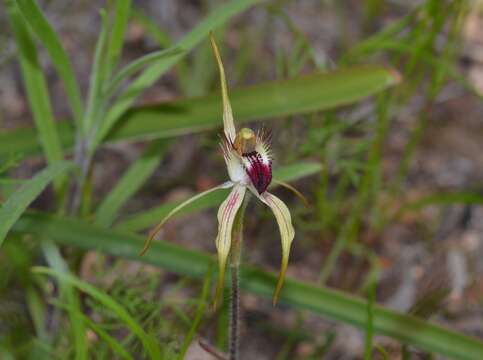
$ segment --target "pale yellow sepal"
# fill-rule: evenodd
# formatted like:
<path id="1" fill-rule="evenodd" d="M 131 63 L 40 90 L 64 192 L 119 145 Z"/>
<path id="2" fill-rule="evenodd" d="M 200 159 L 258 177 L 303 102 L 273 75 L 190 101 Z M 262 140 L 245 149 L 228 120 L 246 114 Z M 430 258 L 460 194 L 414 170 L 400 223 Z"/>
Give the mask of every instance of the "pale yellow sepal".
<path id="1" fill-rule="evenodd" d="M 223 117 L 224 133 L 228 140 L 234 142 L 236 135 L 236 131 L 233 117 L 232 110 L 228 94 L 226 79 L 224 68 L 220 54 L 214 38 L 213 33 L 210 33 L 210 39 L 214 54 L 218 65 L 219 71 L 222 94 L 223 108 Z"/>
<path id="2" fill-rule="evenodd" d="M 140 253 L 140 256 L 144 255 L 148 249 L 153 239 L 156 235 L 161 229 L 164 224 L 174 215 L 181 210 L 186 206 L 200 198 L 214 191 L 231 187 L 233 183 L 227 182 L 210 189 L 200 193 L 188 199 L 177 206 L 166 215 L 150 233 L 144 244 L 143 248 Z"/>
<path id="3" fill-rule="evenodd" d="M 291 216 L 289 210 L 282 200 L 268 192 L 264 192 L 261 196 L 266 204 L 270 207 L 274 214 L 277 221 L 281 237 L 282 253 L 282 262 L 278 280 L 273 297 L 273 305 L 277 303 L 284 281 L 285 275 L 287 269 L 291 246 L 295 233 L 291 220 Z"/>
<path id="4" fill-rule="evenodd" d="M 230 252 L 232 239 L 232 230 L 236 214 L 243 202 L 246 191 L 246 187 L 238 184 L 235 184 L 232 190 L 228 196 L 219 207 L 218 214 L 218 234 L 216 238 L 216 245 L 218 256 L 219 269 L 218 282 L 214 300 L 214 307 L 216 308 L 224 287 L 224 277 L 227 259 Z"/>

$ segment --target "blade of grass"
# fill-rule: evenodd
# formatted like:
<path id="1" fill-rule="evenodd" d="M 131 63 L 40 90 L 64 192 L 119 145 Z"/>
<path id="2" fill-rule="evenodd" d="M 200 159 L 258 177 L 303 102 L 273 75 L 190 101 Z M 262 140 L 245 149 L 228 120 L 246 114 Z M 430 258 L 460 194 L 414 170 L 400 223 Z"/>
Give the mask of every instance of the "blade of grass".
<path id="1" fill-rule="evenodd" d="M 164 218 L 168 213 L 182 202 L 175 202 L 173 203 L 166 203 L 162 205 L 130 216 L 120 222 L 116 227 L 119 230 L 134 232 L 146 229 L 158 223 L 160 219 Z M 274 169 L 274 178 L 284 181 L 293 181 L 303 177 L 309 176 L 320 172 L 321 168 L 320 164 L 313 162 L 302 162 L 295 164 Z M 228 190 L 222 190 L 209 194 L 203 197 L 182 209 L 176 216 L 183 215 L 217 206 L 226 198 Z M 271 188 L 276 187 L 277 183 L 272 183 Z"/>
<path id="2" fill-rule="evenodd" d="M 141 157 L 130 166 L 99 206 L 96 212 L 96 220 L 98 224 L 107 227 L 111 226 L 120 209 L 140 188 L 152 174 L 158 166 L 164 153 L 167 148 L 167 141 L 159 140 L 149 145 Z"/>
<path id="3" fill-rule="evenodd" d="M 118 0 L 115 2 L 113 14 L 114 18 L 106 56 L 107 63 L 106 70 L 108 78 L 110 75 L 117 65 L 121 55 L 126 27 L 130 16 L 131 6 L 131 0 Z"/>
<path id="4" fill-rule="evenodd" d="M 126 110 L 130 107 L 139 94 L 145 89 L 150 86 L 165 72 L 182 58 L 184 54 L 160 60 L 147 68 L 129 85 L 124 93 L 118 98 L 109 111 L 97 135 L 93 147 L 97 147 Z M 208 35 L 209 31 L 214 30 L 223 24 L 231 18 L 256 3 L 259 0 L 237 0 L 225 4 L 219 7 L 204 20 L 194 28 L 182 39 L 178 43 L 176 47 L 189 51 Z"/>
<path id="5" fill-rule="evenodd" d="M 410 202 L 406 204 L 398 211 L 398 216 L 407 211 L 415 210 L 419 210 L 425 207 L 433 205 L 441 205 L 464 204 L 483 204 L 483 193 L 474 192 L 468 191 L 464 191 L 458 192 L 437 193 L 426 196 L 414 201 Z"/>
<path id="6" fill-rule="evenodd" d="M 371 360 L 373 357 L 372 353 L 373 345 L 374 321 L 374 308 L 376 293 L 376 280 L 375 275 L 372 275 L 369 284 L 368 292 L 367 313 L 367 321 L 365 330 L 366 332 L 365 348 L 364 357 L 365 360 Z"/>
<path id="7" fill-rule="evenodd" d="M 216 260 L 214 256 L 203 252 L 186 249 L 164 241 L 156 241 L 143 258 L 138 255 L 145 239 L 140 236 L 112 231 L 79 220 L 62 218 L 40 213 L 26 213 L 14 227 L 15 232 L 22 234 L 29 233 L 47 235 L 60 244 L 98 251 L 154 265 L 182 275 L 202 278 Z M 395 339 L 422 349 L 457 359 L 477 359 L 483 352 L 483 341 L 445 328 L 435 324 L 376 305 L 373 306 L 373 319 L 374 333 L 389 336 Z M 317 314 L 364 329 L 367 322 L 367 302 L 357 297 L 324 287 L 287 278 L 279 300 L 296 308 L 309 310 Z M 250 266 L 242 266 L 241 277 L 244 281 L 240 285 L 246 290 L 270 299 L 277 280 L 277 276 Z"/>
<path id="8" fill-rule="evenodd" d="M 384 90 L 400 81 L 397 73 L 393 70 L 378 66 L 360 66 L 323 73 L 316 73 L 282 81 L 268 82 L 248 87 L 236 88 L 231 91 L 231 101 L 237 123 L 240 124 L 248 121 L 268 119 L 296 114 L 327 110 L 354 103 Z M 218 93 L 201 97 L 185 99 L 148 106 L 134 108 L 126 113 L 106 139 L 107 142 L 152 138 L 163 138 L 202 131 L 220 126 L 221 100 Z M 31 154 L 39 151 L 33 131 L 27 128 L 0 134 L 0 155 L 5 155 L 15 151 Z M 59 122 L 60 138 L 67 144 L 72 144 L 74 136 L 71 128 L 67 122 Z"/>
<path id="9" fill-rule="evenodd" d="M 83 113 L 83 109 L 80 91 L 71 63 L 63 46 L 59 38 L 52 27 L 47 20 L 35 0 L 17 0 L 18 6 L 25 20 L 32 29 L 34 34 L 39 38 L 49 54 L 52 62 L 64 83 L 69 103 L 71 107 L 74 118 L 79 128 L 82 120 Z"/>
<path id="10" fill-rule="evenodd" d="M 77 293 L 71 285 L 63 281 L 59 281 L 60 295 L 69 305 L 70 331 L 71 329 L 74 342 L 75 360 L 88 360 L 88 346 L 85 325 L 78 315 L 81 311 L 80 301 Z M 45 238 L 41 240 L 41 246 L 47 262 L 52 269 L 59 273 L 68 274 L 69 272 L 68 266 L 62 257 L 56 244 L 49 239 Z"/>
<path id="11" fill-rule="evenodd" d="M 105 60 L 106 44 L 108 37 L 108 19 L 105 10 L 100 10 L 101 22 L 101 29 L 100 34 L 97 40 L 92 68 L 90 75 L 89 89 L 85 116 L 83 122 L 83 130 L 84 136 L 94 136 L 91 132 L 96 130 L 92 128 L 96 125 L 96 121 L 101 104 L 101 97 L 102 85 L 106 75 L 106 62 Z"/>
<path id="12" fill-rule="evenodd" d="M 14 0 L 7 0 L 7 10 L 9 19 L 17 47 L 23 78 L 34 120 L 46 158 L 51 165 L 63 158 L 63 151 L 59 139 L 54 121 L 47 85 L 38 60 L 36 48 L 25 22 Z"/>
<path id="13" fill-rule="evenodd" d="M 73 167 L 72 163 L 66 162 L 59 162 L 47 168 L 38 173 L 30 180 L 25 183 L 6 200 L 0 207 L 0 247 L 13 224 L 14 224 L 31 203 L 46 187 L 51 181 L 60 176 Z"/>
<path id="14" fill-rule="evenodd" d="M 212 275 L 212 267 L 207 272 L 204 279 L 203 286 L 197 309 L 191 326 L 184 340 L 179 353 L 178 360 L 183 360 L 188 349 L 197 331 L 203 317 L 208 302 L 208 298 L 211 281 Z"/>
<path id="15" fill-rule="evenodd" d="M 359 187 L 356 201 L 339 231 L 336 239 L 321 269 L 319 276 L 319 282 L 324 285 L 329 278 L 341 254 L 347 247 L 355 242 L 362 220 L 363 214 L 371 209 L 370 204 L 377 204 L 377 198 L 380 194 L 379 190 L 381 179 L 381 164 L 385 135 L 388 130 L 390 119 L 388 115 L 389 105 L 393 97 L 391 93 L 380 94 L 377 103 L 377 111 L 378 115 L 374 130 L 374 136 L 367 152 L 367 161 L 365 167 L 363 176 Z"/>
<path id="16" fill-rule="evenodd" d="M 374 52 L 380 51 L 380 43 L 390 39 L 394 39 L 406 29 L 410 25 L 421 10 L 422 6 L 419 6 L 409 12 L 410 13 L 393 22 L 378 32 L 359 42 L 346 53 L 341 60 L 342 63 L 353 62 L 363 57 L 366 57 Z"/>
<path id="17" fill-rule="evenodd" d="M 398 75 L 392 70 L 375 66 L 363 66 L 347 69 L 342 69 L 327 73 L 318 73 L 287 80 L 271 82 L 232 90 L 230 94 L 235 119 L 240 123 L 253 120 L 290 115 L 296 113 L 306 113 L 328 109 L 349 104 L 378 92 L 397 83 L 399 79 Z M 129 138 L 133 139 L 163 137 L 185 134 L 220 126 L 221 97 L 217 94 L 207 96 L 141 108 L 137 111 L 128 113 L 117 125 L 110 134 L 108 138 L 112 140 Z"/>
<path id="18" fill-rule="evenodd" d="M 160 28 L 159 24 L 152 19 L 140 10 L 134 7 L 131 12 L 132 19 L 145 29 L 146 35 L 152 38 L 152 39 L 163 47 L 167 47 L 171 45 L 171 40 L 168 34 Z"/>
<path id="19" fill-rule="evenodd" d="M 161 350 L 156 342 L 146 334 L 142 328 L 130 314 L 119 304 L 112 298 L 98 289 L 70 274 L 43 267 L 33 267 L 32 271 L 39 274 L 44 274 L 52 276 L 59 280 L 71 285 L 86 293 L 94 299 L 98 301 L 115 313 L 126 325 L 133 333 L 137 335 L 149 355 L 153 359 L 161 359 Z"/>
<path id="20" fill-rule="evenodd" d="M 147 66 L 164 58 L 168 58 L 172 56 L 180 55 L 184 52 L 182 49 L 175 47 L 166 49 L 153 52 L 145 55 L 133 61 L 121 69 L 112 79 L 110 83 L 103 96 L 106 98 L 112 97 L 119 88 L 120 85 L 128 78 L 136 73 L 140 71 Z"/>
<path id="21" fill-rule="evenodd" d="M 113 337 L 100 326 L 90 318 L 82 313 L 77 311 L 76 315 L 103 340 L 110 346 L 114 353 L 118 355 L 121 358 L 128 360 L 133 360 L 133 357 L 125 350 L 123 346 L 118 340 Z M 52 301 L 53 305 L 68 312 L 74 311 L 70 305 L 56 301 Z"/>
<path id="22" fill-rule="evenodd" d="M 288 80 L 276 81 L 232 90 L 230 94 L 233 110 L 238 123 L 254 120 L 325 110 L 352 103 L 385 89 L 397 83 L 398 79 L 397 75 L 394 71 L 375 66 L 363 66 L 349 69 L 343 69 L 328 73 L 317 73 Z M 152 106 L 147 106 L 126 114 L 109 135 L 108 140 L 149 138 L 162 137 L 186 134 L 215 127 L 220 126 L 221 99 L 218 94 L 211 95 Z"/>

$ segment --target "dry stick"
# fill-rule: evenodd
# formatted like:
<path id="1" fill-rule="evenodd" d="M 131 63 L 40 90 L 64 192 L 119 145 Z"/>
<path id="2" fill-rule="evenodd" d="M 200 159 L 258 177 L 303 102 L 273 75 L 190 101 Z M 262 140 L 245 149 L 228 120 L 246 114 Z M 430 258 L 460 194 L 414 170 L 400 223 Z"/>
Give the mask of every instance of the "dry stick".
<path id="1" fill-rule="evenodd" d="M 203 339 L 199 339 L 198 342 L 201 348 L 218 360 L 227 360 L 227 359 L 226 355 L 222 353 L 215 348 L 206 341 Z"/>

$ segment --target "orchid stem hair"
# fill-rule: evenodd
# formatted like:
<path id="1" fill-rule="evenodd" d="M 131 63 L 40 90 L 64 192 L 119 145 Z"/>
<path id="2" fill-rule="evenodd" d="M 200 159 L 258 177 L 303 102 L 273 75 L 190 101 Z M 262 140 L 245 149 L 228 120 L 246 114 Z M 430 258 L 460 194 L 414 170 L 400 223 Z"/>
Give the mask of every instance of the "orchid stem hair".
<path id="1" fill-rule="evenodd" d="M 249 195 L 247 195 L 244 200 L 242 205 L 237 213 L 232 231 L 231 260 L 231 286 L 230 309 L 229 340 L 229 360 L 239 360 L 239 349 L 240 335 L 239 331 L 240 317 L 240 306 L 239 283 L 239 271 L 241 254 L 241 250 L 243 239 L 243 223 L 246 207 L 249 200 Z"/>

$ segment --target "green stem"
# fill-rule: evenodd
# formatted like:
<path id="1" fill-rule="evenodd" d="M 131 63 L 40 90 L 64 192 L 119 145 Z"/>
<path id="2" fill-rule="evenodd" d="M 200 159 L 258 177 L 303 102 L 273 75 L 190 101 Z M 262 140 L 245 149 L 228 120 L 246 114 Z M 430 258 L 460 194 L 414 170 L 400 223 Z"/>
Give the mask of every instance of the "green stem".
<path id="1" fill-rule="evenodd" d="M 229 360 L 238 360 L 239 346 L 239 332 L 240 310 L 239 285 L 239 264 L 231 265 L 231 275 L 232 281 L 230 310 L 231 310 L 229 334 L 230 339 L 229 344 Z"/>

